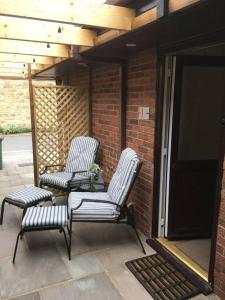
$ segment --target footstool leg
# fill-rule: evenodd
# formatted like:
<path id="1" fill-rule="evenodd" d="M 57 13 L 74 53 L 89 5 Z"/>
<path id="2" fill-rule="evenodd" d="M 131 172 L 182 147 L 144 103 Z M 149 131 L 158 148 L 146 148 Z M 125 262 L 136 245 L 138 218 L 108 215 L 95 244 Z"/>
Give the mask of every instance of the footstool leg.
<path id="1" fill-rule="evenodd" d="M 23 219 L 27 210 L 27 207 L 25 207 L 23 211 L 22 218 Z"/>
<path id="2" fill-rule="evenodd" d="M 15 263 L 15 259 L 17 251 L 18 243 L 20 235 L 24 234 L 23 233 L 23 231 L 20 231 L 17 236 L 17 238 L 14 252 L 13 261 L 13 265 Z"/>
<path id="3" fill-rule="evenodd" d="M 4 209 L 5 203 L 5 198 L 2 203 L 1 210 L 0 223 L 1 226 L 3 222 Z"/>

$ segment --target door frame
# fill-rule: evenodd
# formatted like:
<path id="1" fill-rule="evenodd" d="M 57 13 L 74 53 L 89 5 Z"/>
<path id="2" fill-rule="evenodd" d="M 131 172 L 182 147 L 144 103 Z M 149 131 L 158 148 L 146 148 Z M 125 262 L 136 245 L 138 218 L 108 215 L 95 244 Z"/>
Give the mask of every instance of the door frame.
<path id="1" fill-rule="evenodd" d="M 182 51 L 186 49 L 192 48 L 193 44 L 193 39 L 191 42 L 187 41 L 179 45 L 173 46 L 158 50 L 157 92 L 156 111 L 156 123 L 155 136 L 154 159 L 154 170 L 153 193 L 152 222 L 152 238 L 154 239 L 158 238 L 158 229 L 160 220 L 159 216 L 159 212 L 160 194 L 159 184 L 161 177 L 161 166 L 162 144 L 163 115 L 164 93 L 166 76 L 165 72 L 166 60 L 167 55 L 175 55 L 178 51 Z M 212 233 L 211 245 L 210 260 L 208 276 L 208 280 L 213 288 L 214 282 L 214 272 L 216 253 L 217 231 L 218 226 L 219 210 L 221 199 L 221 189 L 223 174 L 223 166 L 225 146 L 225 130 L 224 134 L 221 144 L 221 152 L 220 157 L 218 161 L 217 180 L 216 190 L 214 204 L 215 202 Z M 197 39 L 195 41 L 195 47 L 199 46 L 200 47 L 209 44 L 211 45 L 220 43 L 225 42 L 224 35 L 220 36 L 215 40 L 215 37 L 212 33 L 212 36 L 205 36 L 205 38 Z"/>

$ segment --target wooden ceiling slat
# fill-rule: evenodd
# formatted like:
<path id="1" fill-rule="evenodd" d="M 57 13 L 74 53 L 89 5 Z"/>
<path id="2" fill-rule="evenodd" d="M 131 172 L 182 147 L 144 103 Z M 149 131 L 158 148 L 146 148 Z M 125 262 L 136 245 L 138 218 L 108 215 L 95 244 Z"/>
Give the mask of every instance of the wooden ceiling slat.
<path id="1" fill-rule="evenodd" d="M 65 45 L 60 45 L 52 44 L 51 43 L 49 48 L 48 49 L 47 44 L 43 43 L 34 42 L 20 41 L 10 40 L 4 39 L 0 39 L 0 53 L 8 53 L 21 54 L 36 55 L 45 56 L 58 57 L 69 58 L 70 56 L 70 47 Z"/>
<path id="2" fill-rule="evenodd" d="M 0 16 L 0 38 L 21 40 L 39 42 L 53 43 L 60 44 L 71 45 L 94 46 L 94 39 L 96 35 L 93 30 L 83 29 L 66 24 L 59 24 L 52 22 L 47 22 L 34 20 L 30 20 L 21 18 L 9 17 Z"/>
<path id="3" fill-rule="evenodd" d="M 1 15 L 21 17 L 50 21 L 67 23 L 72 24 L 76 24 L 103 28 L 125 30 L 131 30 L 131 25 L 135 15 L 135 10 L 129 8 L 104 4 L 97 4 L 90 1 L 74 0 L 56 0 L 52 1 L 40 0 L 0 0 L 0 13 Z"/>
<path id="4" fill-rule="evenodd" d="M 157 7 L 154 7 L 148 11 L 134 18 L 133 22 L 132 23 L 132 29 L 136 29 L 140 27 L 150 23 L 156 20 L 157 18 Z M 97 36 L 95 39 L 95 46 L 97 46 L 105 43 L 118 37 L 127 33 L 127 31 L 111 30 Z M 83 47 L 83 46 L 79 48 L 80 52 L 80 53 L 84 53 L 86 51 L 90 49 L 90 47 Z"/>
<path id="5" fill-rule="evenodd" d="M 199 2 L 201 0 L 169 0 L 169 12 L 171 13 L 178 10 L 195 3 Z"/>
<path id="6" fill-rule="evenodd" d="M 41 56 L 16 54 L 6 53 L 0 53 L 0 62 L 9 62 L 26 63 L 30 63 L 45 64 L 50 65 L 58 62 L 64 60 L 61 58 L 47 57 Z"/>

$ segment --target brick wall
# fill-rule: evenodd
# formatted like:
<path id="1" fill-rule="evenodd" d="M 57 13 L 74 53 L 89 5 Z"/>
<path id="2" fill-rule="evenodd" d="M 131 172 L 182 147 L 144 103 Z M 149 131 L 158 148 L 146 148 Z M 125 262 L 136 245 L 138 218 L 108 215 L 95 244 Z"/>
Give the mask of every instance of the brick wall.
<path id="1" fill-rule="evenodd" d="M 118 160 L 119 152 L 119 95 L 120 92 L 119 87 L 120 82 L 119 75 L 119 66 L 108 64 L 103 64 L 93 68 L 92 77 L 92 134 L 100 143 L 100 147 L 98 152 L 97 159 L 104 169 L 105 180 L 109 181 L 112 175 Z M 89 81 L 89 73 L 88 69 L 81 69 L 72 74 L 71 74 L 68 80 L 68 84 L 74 86 L 87 88 L 88 93 Z"/>
<path id="2" fill-rule="evenodd" d="M 219 217 L 218 227 L 217 238 L 216 257 L 215 272 L 215 293 L 219 295 L 221 299 L 225 299 L 225 159 L 223 169 L 224 169 L 223 174 L 222 188 L 221 195 L 221 199 Z"/>
<path id="3" fill-rule="evenodd" d="M 127 138 L 127 146 L 133 148 L 138 154 L 143 162 L 142 169 L 131 195 L 130 200 L 136 202 L 136 216 L 138 228 L 141 229 L 144 234 L 149 235 L 151 230 L 151 215 L 153 180 L 153 158 L 154 136 L 155 114 L 156 84 L 156 51 L 153 49 L 138 53 L 130 57 L 128 61 L 128 80 L 127 84 L 128 88 L 126 136 Z M 103 167 L 106 181 L 110 180 L 118 161 L 120 154 L 120 144 L 119 127 L 120 117 L 119 110 L 120 88 L 120 66 L 113 64 L 102 64 L 93 68 L 92 75 L 92 125 L 93 135 L 99 140 L 100 144 L 99 158 L 100 162 Z M 87 86 L 89 77 L 82 72 L 77 70 L 69 79 L 68 83 L 77 86 Z M 138 120 L 138 107 L 145 106 L 150 107 L 150 120 Z"/>
<path id="4" fill-rule="evenodd" d="M 104 64 L 93 69 L 92 82 L 93 89 L 92 90 L 92 125 L 93 135 L 99 140 L 100 144 L 100 160 L 102 165 L 104 169 L 105 180 L 109 181 L 114 171 L 117 164 L 120 150 L 119 137 L 119 110 L 120 88 L 120 78 L 119 67 L 118 65 Z"/>
<path id="5" fill-rule="evenodd" d="M 127 114 L 127 145 L 136 151 L 143 162 L 142 168 L 134 189 L 131 195 L 131 200 L 135 202 L 136 206 L 136 219 L 138 226 L 146 235 L 150 235 L 151 221 L 151 217 L 153 182 L 153 171 L 154 167 L 153 163 L 154 159 L 153 157 L 155 117 L 156 91 L 156 63 L 157 57 L 155 48 L 131 56 L 128 62 L 128 91 Z M 138 120 L 138 108 L 143 106 L 150 107 L 150 113 L 149 120 Z"/>
<path id="6" fill-rule="evenodd" d="M 28 80 L 0 80 L 0 123 L 1 127 L 5 127 L 9 125 L 15 125 L 23 127 L 31 128 L 30 111 L 30 104 L 29 95 Z"/>
<path id="7" fill-rule="evenodd" d="M 68 77 L 68 82 L 64 84 L 66 85 L 70 85 L 81 88 L 86 88 L 88 93 L 89 79 L 89 69 L 85 67 L 83 69 L 81 68 L 73 74 L 70 74 L 72 75 Z"/>

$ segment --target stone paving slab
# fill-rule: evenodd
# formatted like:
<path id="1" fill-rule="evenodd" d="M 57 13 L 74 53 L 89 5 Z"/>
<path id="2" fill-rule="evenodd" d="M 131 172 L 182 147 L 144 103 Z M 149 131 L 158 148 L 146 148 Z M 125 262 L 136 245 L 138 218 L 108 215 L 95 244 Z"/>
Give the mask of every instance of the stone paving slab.
<path id="1" fill-rule="evenodd" d="M 18 297 L 10 298 L 12 300 L 41 300 L 40 297 L 39 293 L 37 292 L 29 294 L 26 295 L 23 295 Z"/>
<path id="2" fill-rule="evenodd" d="M 72 281 L 50 288 L 44 289 L 40 291 L 40 295 L 42 300 L 60 300 L 64 299 L 69 300 L 95 300 L 93 299 L 100 300 L 122 300 L 122 298 L 118 292 L 113 285 L 111 281 L 106 274 L 99 274 L 97 275 L 91 276 L 83 279 Z"/>
<path id="3" fill-rule="evenodd" d="M 27 251 L 24 253 L 18 253 L 17 255 L 15 264 L 12 264 L 12 256 L 5 257 L 0 259 L 0 299 L 2 299 L 30 292 L 34 290 L 70 279 L 72 278 L 56 249 L 52 250 L 43 249 L 39 249 L 36 251 Z"/>

